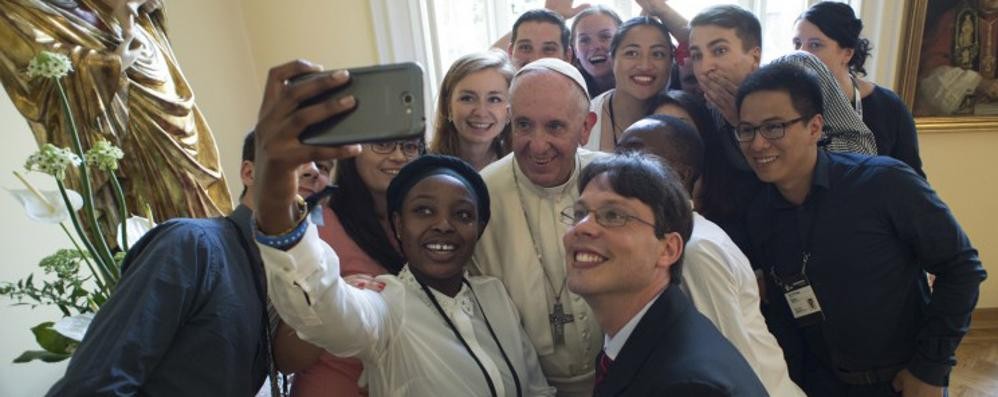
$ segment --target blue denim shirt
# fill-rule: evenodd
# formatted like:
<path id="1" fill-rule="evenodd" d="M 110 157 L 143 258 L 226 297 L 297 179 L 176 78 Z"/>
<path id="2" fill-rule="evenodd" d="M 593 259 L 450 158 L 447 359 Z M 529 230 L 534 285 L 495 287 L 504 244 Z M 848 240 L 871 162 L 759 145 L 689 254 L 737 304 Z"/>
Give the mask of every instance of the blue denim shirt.
<path id="1" fill-rule="evenodd" d="M 906 367 L 919 378 L 931 384 L 946 385 L 955 360 L 954 353 L 969 325 L 970 315 L 978 299 L 979 285 L 986 276 L 976 251 L 950 211 L 924 179 L 906 165 L 889 157 L 819 152 L 809 194 L 800 207 L 787 202 L 773 185 L 768 185 L 757 196 L 749 210 L 748 225 L 752 248 L 749 257 L 767 273 L 767 322 L 786 353 L 792 378 L 803 386 L 804 363 L 820 362 L 823 366 L 858 372 L 893 367 Z M 803 252 L 811 252 L 805 272 L 826 318 L 819 325 L 801 328 L 795 322 L 780 287 L 774 284 L 770 271 L 782 277 L 801 273 Z M 931 293 L 924 272 L 938 276 Z"/>
<path id="2" fill-rule="evenodd" d="M 65 376 L 48 391 L 50 396 L 134 395 L 191 396 L 252 396 L 259 390 L 267 374 L 267 364 L 263 334 L 264 309 L 257 294 L 252 266 L 261 264 L 251 233 L 251 211 L 240 205 L 231 216 L 240 226 L 239 231 L 224 218 L 171 220 L 152 230 L 130 250 L 124 264 L 123 277 L 115 292 L 97 314 L 81 344 L 72 357 Z M 240 242 L 240 238 L 248 239 L 249 254 Z"/>

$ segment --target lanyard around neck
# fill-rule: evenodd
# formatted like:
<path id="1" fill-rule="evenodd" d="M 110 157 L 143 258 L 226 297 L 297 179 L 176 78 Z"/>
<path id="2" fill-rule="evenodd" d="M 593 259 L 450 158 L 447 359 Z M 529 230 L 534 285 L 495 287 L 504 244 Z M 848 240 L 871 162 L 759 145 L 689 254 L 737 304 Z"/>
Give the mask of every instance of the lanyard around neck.
<path id="1" fill-rule="evenodd" d="M 443 309 L 434 295 L 424 283 L 416 279 L 417 282 L 433 304 L 435 308 L 443 318 L 450 329 L 459 340 L 466 350 L 476 363 L 482 372 L 490 390 L 490 395 L 494 397 L 498 397 L 494 382 L 488 373 L 484 365 L 474 352 Z M 497 336 L 494 331 L 476 294 L 467 280 L 463 278 L 462 282 L 468 287 L 472 294 L 479 310 L 483 318 L 492 338 L 498 347 L 504 361 L 511 373 L 517 392 L 517 397 L 522 397 L 521 385 L 517 373 Z"/>

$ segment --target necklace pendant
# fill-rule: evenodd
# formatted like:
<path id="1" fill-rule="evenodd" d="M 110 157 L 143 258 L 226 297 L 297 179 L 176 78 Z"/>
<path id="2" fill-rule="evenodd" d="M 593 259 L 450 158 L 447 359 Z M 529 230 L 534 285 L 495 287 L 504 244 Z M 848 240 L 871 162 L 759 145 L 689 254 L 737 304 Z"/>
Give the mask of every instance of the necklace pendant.
<path id="1" fill-rule="evenodd" d="M 565 334 L 564 325 L 569 323 L 574 322 L 574 315 L 564 313 L 562 302 L 558 301 L 553 306 L 552 312 L 549 316 L 549 320 L 551 324 L 553 341 L 555 345 L 565 345 Z"/>

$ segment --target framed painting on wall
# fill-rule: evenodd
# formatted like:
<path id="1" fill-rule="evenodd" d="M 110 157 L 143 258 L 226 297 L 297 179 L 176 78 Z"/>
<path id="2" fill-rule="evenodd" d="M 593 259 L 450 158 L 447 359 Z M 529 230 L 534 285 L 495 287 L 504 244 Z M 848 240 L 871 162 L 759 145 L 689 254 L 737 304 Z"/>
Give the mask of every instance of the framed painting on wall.
<path id="1" fill-rule="evenodd" d="M 938 132 L 959 131 L 963 132 L 986 131 L 998 132 L 998 37 L 998 0 L 906 0 L 898 63 L 897 83 L 898 93 L 915 115 L 916 124 L 920 132 Z"/>

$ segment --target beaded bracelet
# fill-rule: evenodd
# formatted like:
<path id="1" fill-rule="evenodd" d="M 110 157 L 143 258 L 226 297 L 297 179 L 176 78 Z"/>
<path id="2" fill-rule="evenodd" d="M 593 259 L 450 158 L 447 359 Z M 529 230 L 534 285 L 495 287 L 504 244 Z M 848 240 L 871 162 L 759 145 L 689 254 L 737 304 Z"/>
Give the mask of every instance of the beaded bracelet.
<path id="1" fill-rule="evenodd" d="M 257 227 L 254 234 L 257 242 L 271 247 L 277 249 L 286 250 L 297 244 L 304 236 L 308 229 L 309 224 L 308 219 L 309 212 L 304 200 L 299 195 L 296 199 L 300 216 L 295 226 L 288 230 L 277 235 L 268 235 L 264 233 Z"/>
<path id="2" fill-rule="evenodd" d="M 309 223 L 307 219 L 299 222 L 297 226 L 289 232 L 278 236 L 271 236 L 263 234 L 261 231 L 257 230 L 255 234 L 255 238 L 258 243 L 266 245 L 276 249 L 287 250 L 294 246 L 303 238 L 307 231 Z"/>

